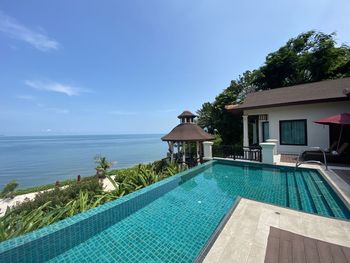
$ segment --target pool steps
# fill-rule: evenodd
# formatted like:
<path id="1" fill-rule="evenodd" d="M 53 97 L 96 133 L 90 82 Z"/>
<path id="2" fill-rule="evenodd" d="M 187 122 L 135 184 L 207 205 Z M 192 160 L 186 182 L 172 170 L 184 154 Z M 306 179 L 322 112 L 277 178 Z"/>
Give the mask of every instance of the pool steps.
<path id="1" fill-rule="evenodd" d="M 299 175 L 291 171 L 286 172 L 286 196 L 287 194 L 286 200 L 288 200 L 286 206 L 295 209 L 299 210 L 303 210 L 307 212 L 314 213 L 326 216 L 339 217 L 344 217 L 346 209 L 345 207 L 341 207 L 339 204 L 334 201 L 334 197 L 331 191 L 328 190 L 329 186 L 325 184 L 321 178 L 317 174 L 312 171 L 308 171 L 304 170 Z"/>

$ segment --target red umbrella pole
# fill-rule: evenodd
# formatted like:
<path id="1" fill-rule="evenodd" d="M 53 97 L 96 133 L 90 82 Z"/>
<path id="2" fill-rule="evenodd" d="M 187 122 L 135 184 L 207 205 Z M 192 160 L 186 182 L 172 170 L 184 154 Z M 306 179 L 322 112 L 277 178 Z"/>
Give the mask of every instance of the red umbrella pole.
<path id="1" fill-rule="evenodd" d="M 339 137 L 337 147 L 337 152 L 338 150 L 341 139 L 343 130 L 343 126 L 345 125 L 341 125 L 341 128 Z"/>

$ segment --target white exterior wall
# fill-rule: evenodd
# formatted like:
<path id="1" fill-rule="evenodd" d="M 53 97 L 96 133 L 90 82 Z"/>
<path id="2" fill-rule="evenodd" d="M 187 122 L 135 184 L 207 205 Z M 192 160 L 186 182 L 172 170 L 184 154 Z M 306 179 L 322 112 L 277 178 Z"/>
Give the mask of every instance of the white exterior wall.
<path id="1" fill-rule="evenodd" d="M 277 147 L 278 153 L 291 153 L 298 154 L 309 147 L 316 147 L 329 148 L 329 127 L 326 125 L 322 125 L 314 123 L 315 120 L 345 112 L 350 112 L 350 101 L 345 101 L 341 102 L 332 102 L 300 105 L 266 108 L 250 110 L 245 110 L 243 115 L 255 115 L 268 114 L 269 130 L 270 139 L 276 139 L 279 141 Z M 280 145 L 279 124 L 279 120 L 295 120 L 298 119 L 307 119 L 307 141 L 308 145 L 306 146 Z M 263 128 L 259 125 L 259 131 Z M 261 136 L 259 139 L 262 140 Z"/>

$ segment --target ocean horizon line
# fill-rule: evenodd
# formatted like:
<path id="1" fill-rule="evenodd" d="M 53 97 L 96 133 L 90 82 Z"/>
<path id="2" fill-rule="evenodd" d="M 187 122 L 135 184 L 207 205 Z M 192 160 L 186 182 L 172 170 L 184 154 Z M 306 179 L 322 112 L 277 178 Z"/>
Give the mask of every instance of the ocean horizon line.
<path id="1" fill-rule="evenodd" d="M 67 136 L 115 136 L 134 135 L 141 135 L 139 136 L 146 135 L 162 135 L 167 134 L 164 132 L 162 133 L 114 133 L 116 134 L 110 133 L 99 133 L 75 134 L 64 134 L 60 133 L 46 134 L 29 134 L 21 135 L 23 134 L 18 135 L 14 135 L 0 134 L 0 137 L 40 137 Z"/>

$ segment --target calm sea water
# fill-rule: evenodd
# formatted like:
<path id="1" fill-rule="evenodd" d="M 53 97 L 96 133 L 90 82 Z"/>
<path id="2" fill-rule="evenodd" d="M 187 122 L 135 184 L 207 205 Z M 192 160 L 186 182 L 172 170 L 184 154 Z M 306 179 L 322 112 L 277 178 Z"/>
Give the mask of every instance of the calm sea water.
<path id="1" fill-rule="evenodd" d="M 94 166 L 95 168 L 94 157 L 98 154 L 105 156 L 110 160 L 118 162 L 112 168 L 122 168 L 131 166 L 140 163 L 145 163 L 160 159 L 165 157 L 168 145 L 160 140 L 161 135 L 155 135 L 105 135 L 63 136 L 40 136 L 10 137 L 4 136 L 0 137 L 0 189 L 13 179 L 17 180 L 20 188 L 45 184 L 53 183 L 57 180 L 62 180 L 75 177 L 79 174 L 83 176 L 91 175 L 95 174 Z"/>

